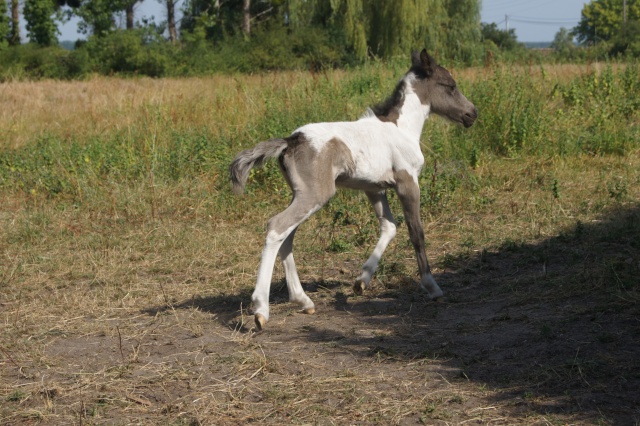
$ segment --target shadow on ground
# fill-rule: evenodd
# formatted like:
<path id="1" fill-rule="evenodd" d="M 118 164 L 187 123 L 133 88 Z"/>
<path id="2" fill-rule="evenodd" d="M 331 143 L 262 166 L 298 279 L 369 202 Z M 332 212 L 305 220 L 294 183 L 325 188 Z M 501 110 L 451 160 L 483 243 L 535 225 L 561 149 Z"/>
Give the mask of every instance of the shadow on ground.
<path id="1" fill-rule="evenodd" d="M 447 295 L 441 302 L 430 302 L 420 295 L 404 289 L 388 289 L 374 299 L 354 298 L 338 292 L 332 308 L 358 314 L 363 324 L 380 329 L 392 329 L 393 333 L 365 338 L 319 327 L 309 330 L 308 339 L 312 341 L 331 339 L 366 356 L 391 362 L 404 362 L 419 359 L 444 360 L 458 372 L 450 380 L 464 380 L 499 391 L 500 399 L 511 401 L 515 409 L 540 413 L 572 413 L 588 422 L 600 421 L 618 424 L 638 424 L 640 419 L 640 284 L 640 206 L 620 208 L 594 223 L 576 223 L 572 229 L 536 244 L 505 244 L 498 251 L 462 254 L 447 260 L 447 270 L 437 277 Z"/>
<path id="2" fill-rule="evenodd" d="M 317 303 L 319 315 L 310 316 L 301 327 L 302 316 L 278 323 L 285 315 L 279 308 L 287 305 L 286 286 L 275 283 L 272 301 L 275 311 L 266 331 L 254 336 L 257 343 L 275 339 L 284 344 L 301 342 L 330 345 L 359 358 L 387 365 L 423 362 L 425 370 L 435 363 L 446 366 L 451 374 L 444 378 L 447 382 L 465 382 L 493 391 L 496 404 L 509 406 L 514 413 L 567 414 L 586 423 L 637 424 L 640 420 L 640 293 L 640 205 L 627 208 L 619 208 L 594 223 L 577 223 L 562 234 L 534 244 L 506 243 L 496 251 L 466 252 L 446 259 L 445 271 L 436 277 L 447 295 L 442 301 L 432 302 L 405 280 L 384 288 L 379 285 L 365 296 L 354 297 L 349 284 L 341 280 L 307 283 L 304 288 Z M 173 307 L 198 309 L 215 314 L 228 328 L 237 329 L 238 306 L 249 304 L 250 294 L 249 290 L 240 294 L 191 299 Z"/>

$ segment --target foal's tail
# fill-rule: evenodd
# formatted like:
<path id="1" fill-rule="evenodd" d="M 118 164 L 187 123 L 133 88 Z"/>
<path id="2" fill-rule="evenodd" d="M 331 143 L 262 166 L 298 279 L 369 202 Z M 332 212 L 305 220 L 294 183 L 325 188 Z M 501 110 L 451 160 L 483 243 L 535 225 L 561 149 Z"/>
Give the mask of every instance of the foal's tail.
<path id="1" fill-rule="evenodd" d="M 275 138 L 260 143 L 253 148 L 243 151 L 236 156 L 229 169 L 233 192 L 240 195 L 244 190 L 251 168 L 262 166 L 267 159 L 277 157 L 287 148 L 288 144 L 286 140 Z"/>

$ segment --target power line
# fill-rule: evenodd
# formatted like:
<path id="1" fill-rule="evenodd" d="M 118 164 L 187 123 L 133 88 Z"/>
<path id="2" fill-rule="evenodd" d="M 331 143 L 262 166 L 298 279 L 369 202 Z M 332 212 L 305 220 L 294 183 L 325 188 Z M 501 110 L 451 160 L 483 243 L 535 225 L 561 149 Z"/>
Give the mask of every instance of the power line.
<path id="1" fill-rule="evenodd" d="M 537 18 L 533 18 L 521 17 L 513 15 L 509 15 L 509 19 L 515 22 L 538 25 L 548 25 L 552 26 L 565 25 L 574 25 L 580 22 L 579 20 L 571 19 L 553 19 Z"/>
<path id="2" fill-rule="evenodd" d="M 574 22 L 579 22 L 579 20 L 578 19 L 568 18 L 548 18 L 536 17 L 524 16 L 509 14 L 509 17 L 517 19 L 528 20 L 539 22 L 551 23 L 560 22 L 565 22 L 569 21 Z"/>

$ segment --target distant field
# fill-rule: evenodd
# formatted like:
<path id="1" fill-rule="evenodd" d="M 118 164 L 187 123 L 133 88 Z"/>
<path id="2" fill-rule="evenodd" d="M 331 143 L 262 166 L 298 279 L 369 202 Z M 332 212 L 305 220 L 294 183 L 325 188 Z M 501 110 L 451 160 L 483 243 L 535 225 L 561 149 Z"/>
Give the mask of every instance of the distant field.
<path id="1" fill-rule="evenodd" d="M 421 177 L 423 217 L 430 261 L 446 298 L 432 303 L 416 288 L 416 263 L 404 226 L 386 252 L 371 291 L 357 298 L 350 287 L 377 240 L 377 223 L 363 195 L 344 190 L 297 232 L 295 252 L 300 276 L 319 312 L 305 316 L 288 304 L 281 265 L 274 274 L 271 321 L 264 332 L 254 333 L 249 305 L 268 218 L 288 205 L 289 191 L 274 163 L 254 172 L 244 197 L 230 194 L 226 170 L 235 153 L 271 137 L 288 135 L 294 128 L 312 121 L 351 120 L 390 93 L 405 67 L 374 64 L 357 70 L 183 79 L 94 79 L 82 82 L 14 82 L 0 86 L 0 424 L 583 424 L 612 425 L 640 423 L 640 373 L 640 323 L 640 72 L 637 65 L 495 67 L 452 70 L 462 90 L 481 112 L 477 125 L 465 130 L 435 117 L 427 123 L 422 138 L 426 164 Z M 392 209 L 402 223 L 401 209 L 392 195 Z"/>

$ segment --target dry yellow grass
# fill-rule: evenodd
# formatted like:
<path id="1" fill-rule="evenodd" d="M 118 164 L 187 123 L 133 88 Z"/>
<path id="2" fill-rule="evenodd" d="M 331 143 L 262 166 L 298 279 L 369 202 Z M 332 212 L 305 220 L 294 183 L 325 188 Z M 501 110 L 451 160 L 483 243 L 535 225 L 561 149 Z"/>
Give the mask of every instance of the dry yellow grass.
<path id="1" fill-rule="evenodd" d="M 148 78 L 126 79 L 95 77 L 87 81 L 62 82 L 58 81 L 16 81 L 3 83 L 0 87 L 0 137 L 3 147 L 17 148 L 36 137 L 46 134 L 77 139 L 89 138 L 113 132 L 123 131 L 154 119 L 171 122 L 177 131 L 195 127 L 210 126 L 213 136 L 217 135 L 221 122 L 227 128 L 247 126 L 252 117 L 264 113 L 263 90 L 286 91 L 288 86 L 302 81 L 312 85 L 314 80 L 307 73 L 290 72 L 237 77 L 229 76 L 217 76 L 183 79 L 152 79 Z M 598 65 L 567 65 L 552 66 L 509 67 L 509 71 L 540 75 L 542 67 L 550 80 L 566 81 L 598 67 Z M 493 72 L 486 69 L 470 68 L 453 72 L 462 81 L 474 81 Z M 314 78 L 328 78 L 333 81 L 340 81 L 345 75 L 344 71 L 335 70 Z M 364 107 L 360 105 L 349 113 L 358 114 Z M 233 102 L 234 109 L 225 108 L 225 103 Z M 392 80 L 393 76 L 385 75 Z"/>
<path id="2" fill-rule="evenodd" d="M 301 78 L 303 74 L 294 72 L 240 77 L 223 76 L 183 79 L 121 79 L 96 77 L 87 81 L 65 82 L 54 81 L 24 82 L 19 81 L 3 83 L 0 87 L 0 135 L 3 147 L 17 148 L 43 134 L 48 134 L 67 138 L 84 139 L 129 129 L 157 119 L 172 123 L 176 131 L 197 127 L 209 126 L 215 136 L 221 125 L 227 128 L 246 126 L 248 120 L 263 113 L 262 93 L 265 87 L 271 90 L 286 90 L 287 85 Z M 228 102 L 233 103 L 234 109 L 225 107 Z M 342 73 L 335 70 L 332 79 Z"/>

